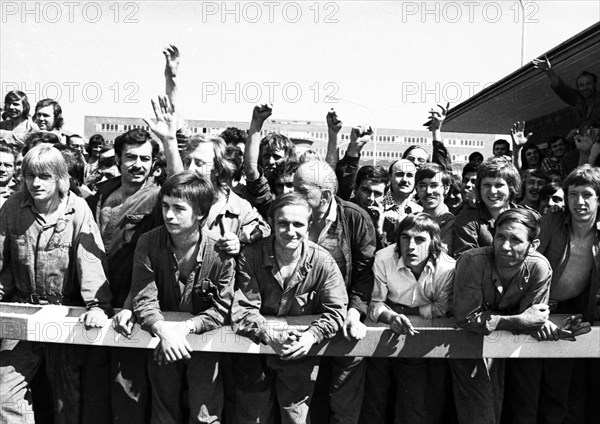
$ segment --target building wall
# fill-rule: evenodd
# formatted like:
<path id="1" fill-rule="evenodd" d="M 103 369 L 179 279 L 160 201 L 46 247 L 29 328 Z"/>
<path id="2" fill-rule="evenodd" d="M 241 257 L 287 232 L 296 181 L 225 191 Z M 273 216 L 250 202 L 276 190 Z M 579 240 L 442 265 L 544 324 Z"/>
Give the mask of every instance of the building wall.
<path id="1" fill-rule="evenodd" d="M 417 145 L 432 153 L 432 140 L 430 132 L 421 130 L 386 129 L 382 128 L 377 130 L 376 143 L 369 143 L 364 147 L 362 155 L 362 163 L 373 163 L 374 159 L 380 165 L 388 164 L 400 158 L 405 150 L 412 145 Z M 325 123 L 317 122 L 293 120 L 268 120 L 262 131 L 263 136 L 273 131 L 279 132 L 291 138 L 299 138 L 312 141 L 312 148 L 324 157 L 327 149 L 327 128 Z M 444 142 L 451 154 L 452 161 L 458 163 L 465 163 L 472 152 L 479 151 L 486 157 L 490 155 L 495 136 L 483 134 L 449 133 L 443 133 Z M 102 134 L 106 140 L 113 141 L 120 134 L 134 128 L 143 128 L 150 131 L 141 119 L 134 118 L 96 116 L 85 116 L 84 134 L 87 139 L 94 134 Z M 188 120 L 187 124 L 193 133 L 218 136 L 226 127 L 248 128 L 248 122 L 222 121 Z M 340 155 L 344 154 L 350 141 L 351 127 L 343 127 L 340 133 Z"/>

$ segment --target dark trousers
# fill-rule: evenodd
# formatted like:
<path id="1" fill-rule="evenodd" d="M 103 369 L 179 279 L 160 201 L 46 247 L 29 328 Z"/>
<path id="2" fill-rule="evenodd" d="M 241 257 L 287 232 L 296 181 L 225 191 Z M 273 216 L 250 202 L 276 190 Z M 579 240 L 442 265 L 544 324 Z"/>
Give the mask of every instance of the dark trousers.
<path id="1" fill-rule="evenodd" d="M 505 359 L 450 359 L 448 363 L 451 369 L 454 395 L 458 420 L 459 424 L 498 424 L 501 418 L 504 390 Z"/>
<path id="2" fill-rule="evenodd" d="M 361 357 L 323 357 L 316 385 L 312 408 L 310 412 L 312 424 L 358 424 L 364 391 L 366 367 L 366 360 Z"/>
<path id="3" fill-rule="evenodd" d="M 523 359 L 507 359 L 506 364 L 504 412 L 509 423 L 513 424 L 563 424 L 569 412 L 569 394 L 575 363 L 575 359 Z"/>
<path id="4" fill-rule="evenodd" d="M 238 424 L 256 423 L 267 424 L 273 424 L 278 422 L 280 417 L 283 424 L 303 424 L 311 422 L 308 415 L 320 361 L 318 357 L 306 357 L 298 360 L 284 361 L 273 355 L 237 355 L 235 359 L 235 370 L 237 417 Z"/>
<path id="5" fill-rule="evenodd" d="M 34 423 L 34 417 L 30 384 L 42 363 L 50 384 L 55 424 L 76 424 L 81 422 L 81 372 L 86 356 L 86 347 L 79 346 L 12 340 L 1 340 L 0 348 L 0 423 Z"/>
<path id="6" fill-rule="evenodd" d="M 133 348 L 107 347 L 94 347 L 89 348 L 87 361 L 85 367 L 83 386 L 83 419 L 85 424 L 147 424 L 150 414 L 150 391 L 147 370 L 147 358 L 152 356 L 152 350 Z"/>
<path id="7" fill-rule="evenodd" d="M 368 358 L 367 363 L 365 389 L 360 420 L 360 424 L 385 424 L 393 421 L 387 417 L 389 396 L 389 389 L 394 378 L 397 386 L 396 396 L 394 402 L 394 423 L 401 424 L 430 424 L 443 423 L 447 421 L 444 415 L 446 403 L 447 385 L 449 374 L 447 360 L 441 359 L 406 359 Z"/>
<path id="8" fill-rule="evenodd" d="M 148 361 L 148 369 L 152 398 L 152 405 L 151 422 L 158 424 L 211 423 L 220 423 L 224 397 L 222 380 L 219 368 L 219 364 L 222 354 L 216 353 L 193 352 L 189 361 L 179 361 L 166 365 L 158 365 L 151 356 Z"/>

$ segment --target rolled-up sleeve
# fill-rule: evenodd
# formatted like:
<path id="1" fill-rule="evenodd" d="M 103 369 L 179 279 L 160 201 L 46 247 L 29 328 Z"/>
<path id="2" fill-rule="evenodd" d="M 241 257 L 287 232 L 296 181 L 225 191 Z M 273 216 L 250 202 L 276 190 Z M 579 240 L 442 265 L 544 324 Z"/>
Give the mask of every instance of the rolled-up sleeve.
<path id="1" fill-rule="evenodd" d="M 386 303 L 388 292 L 387 277 L 383 261 L 380 256 L 376 256 L 373 264 L 374 284 L 368 311 L 368 318 L 374 322 L 378 322 L 379 317 L 384 310 L 389 309 Z"/>
<path id="2" fill-rule="evenodd" d="M 233 329 L 236 333 L 249 338 L 254 342 L 258 344 L 262 341 L 262 332 L 266 330 L 267 319 L 260 314 L 260 310 L 262 302 L 260 291 L 255 269 L 259 259 L 256 254 L 256 251 L 250 246 L 242 249 L 238 257 L 238 262 L 235 280 L 235 289 L 232 306 L 231 315 Z"/>
<path id="3" fill-rule="evenodd" d="M 150 247 L 148 233 L 141 236 L 136 247 L 133 266 L 131 292 L 132 290 L 133 304 L 134 312 L 139 321 L 141 326 L 150 333 L 152 326 L 157 322 L 165 319 L 161 311 L 158 296 L 158 288 L 155 279 L 149 252 Z"/>

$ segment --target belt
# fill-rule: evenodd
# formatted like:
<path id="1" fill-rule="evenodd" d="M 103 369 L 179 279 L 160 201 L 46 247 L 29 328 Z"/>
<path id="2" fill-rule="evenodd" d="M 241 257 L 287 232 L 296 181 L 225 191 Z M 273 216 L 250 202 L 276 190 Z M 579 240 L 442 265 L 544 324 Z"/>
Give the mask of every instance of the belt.
<path id="1" fill-rule="evenodd" d="M 63 298 L 62 294 L 54 295 L 45 295 L 43 296 L 36 293 L 27 293 L 17 289 L 15 293 L 15 297 L 28 303 L 34 304 L 45 305 L 51 304 L 56 305 L 61 305 L 63 302 Z"/>

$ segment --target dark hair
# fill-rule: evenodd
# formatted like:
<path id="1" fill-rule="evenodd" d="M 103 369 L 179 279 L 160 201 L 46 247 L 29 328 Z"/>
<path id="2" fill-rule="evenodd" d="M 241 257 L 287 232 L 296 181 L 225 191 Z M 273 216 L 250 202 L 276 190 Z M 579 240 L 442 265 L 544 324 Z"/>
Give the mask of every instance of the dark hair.
<path id="1" fill-rule="evenodd" d="M 557 175 L 560 179 L 562 183 L 562 175 L 559 170 L 553 169 L 549 169 L 551 170 L 546 171 L 547 175 L 547 180 L 549 180 L 552 175 Z"/>
<path id="2" fill-rule="evenodd" d="M 301 164 L 296 161 L 287 162 L 289 161 L 284 161 L 276 166 L 275 170 L 267 176 L 267 180 L 272 192 L 272 193 L 276 193 L 276 185 L 277 179 L 282 177 L 289 176 L 293 176 Z"/>
<path id="3" fill-rule="evenodd" d="M 451 180 L 450 174 L 440 165 L 435 163 L 426 163 L 421 166 L 417 171 L 415 175 L 415 186 L 420 181 L 424 179 L 428 179 L 435 178 L 436 174 L 441 174 L 441 181 L 444 186 L 449 187 Z"/>
<path id="4" fill-rule="evenodd" d="M 130 145 L 139 146 L 145 144 L 146 142 L 150 142 L 152 147 L 152 158 L 155 159 L 160 149 L 158 143 L 152 139 L 150 134 L 145 130 L 140 128 L 136 128 L 128 131 L 116 137 L 114 144 L 115 155 L 120 161 L 123 150 L 126 145 Z"/>
<path id="5" fill-rule="evenodd" d="M 214 198 L 214 188 L 209 180 L 195 172 L 189 171 L 185 171 L 168 177 L 160 189 L 160 193 L 161 203 L 164 196 L 168 196 L 186 200 L 188 201 L 197 215 L 205 217 L 207 216 L 213 204 Z"/>
<path id="6" fill-rule="evenodd" d="M 226 151 L 226 157 L 234 166 L 235 170 L 232 179 L 235 181 L 239 181 L 242 177 L 244 173 L 243 166 L 243 154 L 241 149 L 239 146 L 232 144 L 227 144 Z"/>
<path id="7" fill-rule="evenodd" d="M 59 103 L 52 99 L 47 98 L 39 101 L 36 105 L 35 110 L 36 114 L 41 108 L 51 106 L 53 107 L 54 119 L 53 129 L 61 129 L 64 124 L 64 120 L 62 114 L 62 109 Z"/>
<path id="8" fill-rule="evenodd" d="M 479 198 L 481 191 L 481 183 L 484 178 L 502 178 L 507 184 L 510 192 L 509 201 L 516 199 L 519 195 L 521 187 L 521 179 L 518 171 L 512 163 L 503 157 L 491 157 L 480 164 L 477 171 L 476 193 Z M 482 207 L 486 207 L 483 203 Z"/>
<path id="9" fill-rule="evenodd" d="M 469 163 L 470 162 L 473 162 L 476 158 L 481 160 L 482 162 L 484 159 L 484 158 L 482 154 L 480 152 L 476 151 L 476 152 L 471 153 L 468 158 Z"/>
<path id="10" fill-rule="evenodd" d="M 529 169 L 529 164 L 526 158 L 526 154 L 528 150 L 534 150 L 538 153 L 539 157 L 539 161 L 538 166 L 541 164 L 542 158 L 542 154 L 538 146 L 535 144 L 531 142 L 527 142 L 522 146 L 521 151 L 521 171 L 525 171 L 525 170 Z"/>
<path id="11" fill-rule="evenodd" d="M 267 216 L 271 220 L 273 220 L 276 212 L 284 207 L 289 206 L 301 206 L 305 208 L 310 219 L 312 213 L 312 209 L 306 200 L 304 196 L 297 192 L 291 192 L 277 197 L 271 204 L 269 208 Z"/>
<path id="12" fill-rule="evenodd" d="M 154 177 L 154 183 L 159 186 L 162 186 L 166 180 L 167 176 L 166 174 L 167 164 L 166 157 L 163 151 L 159 151 L 156 157 L 154 164 L 152 168 L 151 173 Z M 160 169 L 160 173 L 158 176 L 154 174 Z"/>
<path id="13" fill-rule="evenodd" d="M 552 136 L 548 141 L 548 147 L 552 148 L 551 147 L 552 144 L 558 142 L 556 141 L 562 140 L 562 141 L 566 148 L 567 144 L 567 142 L 565 138 L 566 137 L 558 136 Z"/>
<path id="14" fill-rule="evenodd" d="M 443 246 L 441 240 L 441 234 L 439 226 L 429 215 L 423 212 L 418 213 L 410 214 L 400 222 L 396 234 L 396 251 L 400 257 L 401 255 L 401 238 L 404 231 L 408 230 L 412 230 L 420 232 L 426 232 L 430 235 L 431 239 L 429 258 L 435 265 L 443 250 Z"/>
<path id="15" fill-rule="evenodd" d="M 188 155 L 204 143 L 211 143 L 213 148 L 214 155 L 213 166 L 211 173 L 212 182 L 216 188 L 222 189 L 229 185 L 233 178 L 235 171 L 235 165 L 227 158 L 226 145 L 223 138 L 211 136 L 205 137 L 201 135 L 193 135 L 189 140 L 186 146 L 184 154 L 184 161 L 189 161 Z"/>
<path id="16" fill-rule="evenodd" d="M 405 150 L 402 156 L 403 159 L 407 159 L 408 156 L 413 150 L 418 149 L 424 150 L 428 157 L 428 162 L 430 157 L 430 156 L 426 149 L 420 146 L 415 145 L 411 145 Z"/>
<path id="17" fill-rule="evenodd" d="M 558 184 L 554 182 L 553 182 L 545 184 L 539 191 L 540 199 L 545 199 L 549 198 L 563 188 Z"/>
<path id="18" fill-rule="evenodd" d="M 95 134 L 90 137 L 90 138 L 88 143 L 86 147 L 86 151 L 89 156 L 91 152 L 91 151 L 94 146 L 105 146 L 106 143 L 104 137 L 100 134 Z"/>
<path id="19" fill-rule="evenodd" d="M 563 181 L 563 188 L 566 200 L 568 197 L 568 190 L 571 185 L 576 187 L 589 185 L 595 192 L 596 196 L 600 196 L 600 168 L 592 166 L 588 164 L 584 164 L 573 170 Z"/>
<path id="20" fill-rule="evenodd" d="M 21 101 L 23 109 L 21 116 L 23 118 L 28 118 L 30 111 L 30 104 L 28 100 L 27 95 L 21 91 L 17 90 L 12 90 L 6 94 L 4 101 L 5 106 L 12 101 Z"/>
<path id="21" fill-rule="evenodd" d="M 580 73 L 576 79 L 576 84 L 578 84 L 580 78 L 583 77 L 591 77 L 594 85 L 597 84 L 597 79 L 598 81 L 596 74 L 593 73 L 588 71 L 584 71 Z"/>
<path id="22" fill-rule="evenodd" d="M 31 132 L 24 140 L 24 146 L 22 150 L 22 154 L 25 155 L 29 150 L 38 145 L 43 143 L 48 144 L 55 145 L 60 144 L 60 138 L 54 133 L 49 132 L 45 131 Z"/>
<path id="23" fill-rule="evenodd" d="M 495 227 L 498 228 L 505 224 L 518 223 L 523 225 L 526 227 L 528 234 L 528 241 L 531 242 L 538 237 L 540 231 L 539 222 L 541 217 L 538 212 L 528 208 L 513 208 L 515 209 L 510 209 L 501 213 L 496 220 Z"/>
<path id="24" fill-rule="evenodd" d="M 364 180 L 367 180 L 374 184 L 384 183 L 386 192 L 389 185 L 389 174 L 387 170 L 380 166 L 365 165 L 360 168 L 357 173 L 356 176 L 355 188 L 357 188 L 361 185 Z"/>
<path id="25" fill-rule="evenodd" d="M 499 139 L 495 141 L 493 145 L 493 147 L 494 149 L 497 145 L 504 144 L 508 147 L 508 150 L 510 150 L 510 143 L 505 139 Z"/>
<path id="26" fill-rule="evenodd" d="M 85 170 L 85 163 L 82 154 L 78 151 L 68 146 L 62 144 L 58 144 L 53 147 L 58 149 L 61 153 L 64 159 L 67 166 L 69 176 L 71 177 L 71 181 L 75 182 L 77 187 L 81 186 L 84 182 Z"/>
<path id="27" fill-rule="evenodd" d="M 228 146 L 233 144 L 234 145 L 241 143 L 244 144 L 246 143 L 247 131 L 234 127 L 227 127 L 220 135 L 220 136 Z"/>
<path id="28" fill-rule="evenodd" d="M 282 149 L 284 152 L 286 157 L 285 158 L 286 161 L 298 161 L 296 150 L 295 146 L 289 138 L 279 133 L 271 132 L 261 140 L 260 149 L 260 161 L 262 166 L 262 157 L 265 150 L 271 152 L 278 149 Z"/>
<path id="29" fill-rule="evenodd" d="M 463 178 L 469 173 L 477 173 L 478 171 L 478 165 L 476 165 L 472 163 L 467 163 L 463 168 L 461 177 Z"/>

